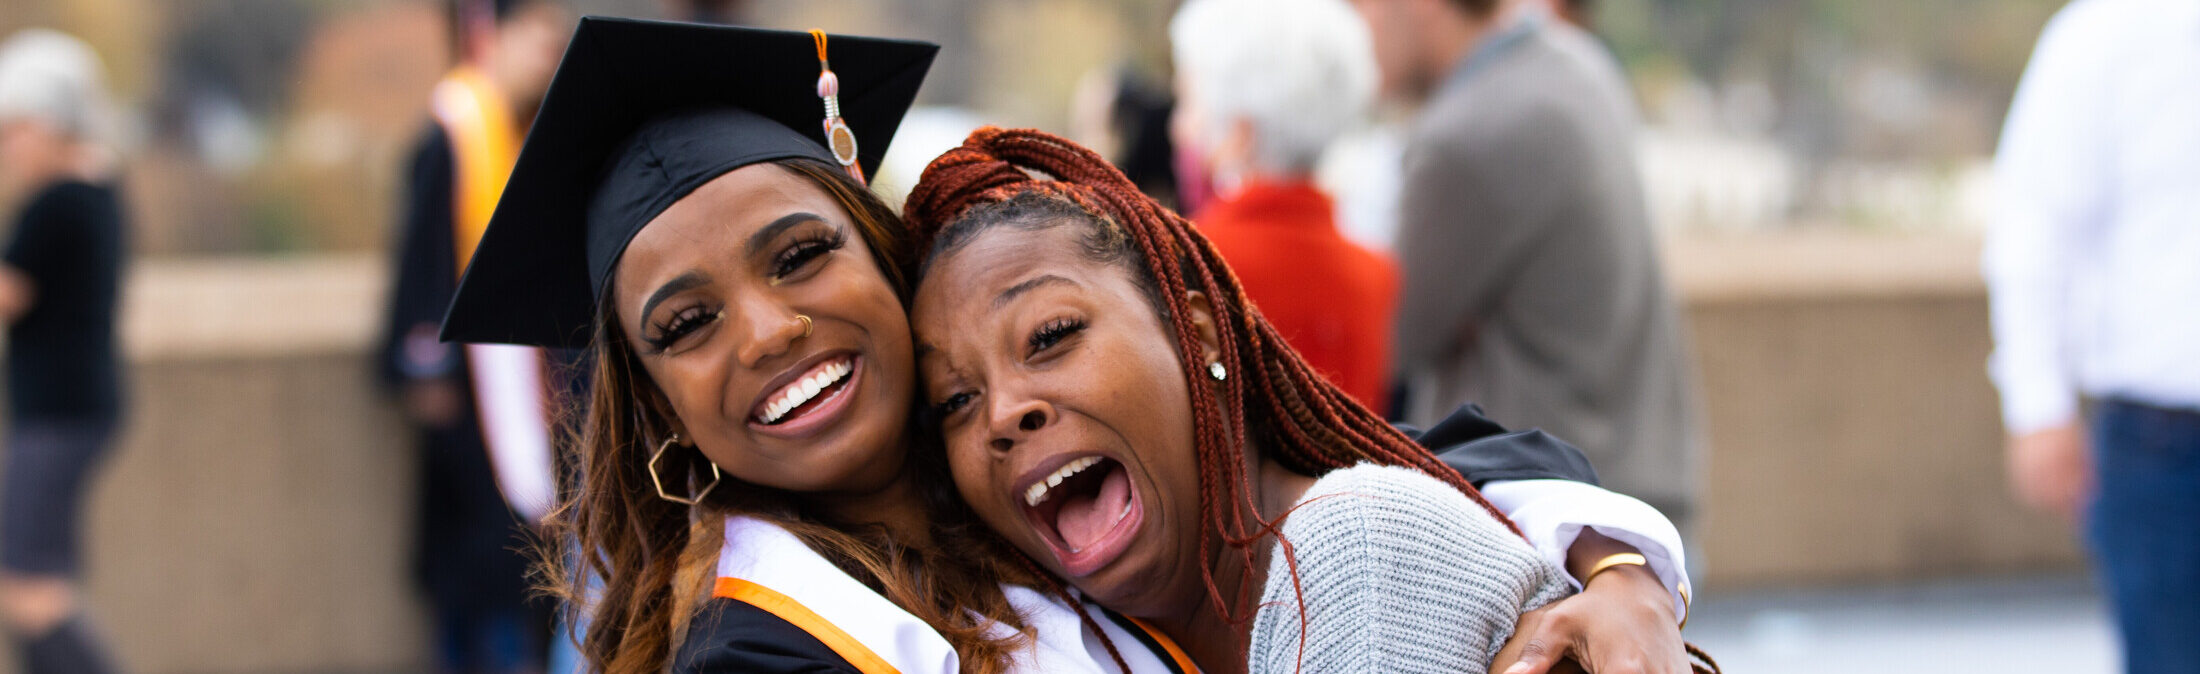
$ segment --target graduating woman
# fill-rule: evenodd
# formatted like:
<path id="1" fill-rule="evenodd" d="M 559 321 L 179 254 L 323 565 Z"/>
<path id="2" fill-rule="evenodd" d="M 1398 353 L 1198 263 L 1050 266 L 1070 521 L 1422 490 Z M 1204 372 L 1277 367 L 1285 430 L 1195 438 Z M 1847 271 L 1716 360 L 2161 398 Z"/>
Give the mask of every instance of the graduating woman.
<path id="1" fill-rule="evenodd" d="M 566 588 L 600 576 L 601 591 L 570 599 L 592 619 L 582 648 L 593 670 L 616 672 L 697 671 L 723 672 L 1186 671 L 1191 665 L 1165 636 L 1070 597 L 973 519 L 952 488 L 937 452 L 913 451 L 916 369 L 904 307 L 908 248 L 898 217 L 864 188 L 937 47 L 891 40 L 590 18 L 580 24 L 444 325 L 446 340 L 590 348 L 594 388 L 573 420 L 579 474 L 553 518 L 577 544 L 582 562 L 552 572 Z M 1586 477 L 1585 463 L 1549 438 L 1469 423 L 1431 433 L 1457 444 L 1492 475 Z M 1599 621 L 1585 628 L 1601 634 L 1631 634 L 1624 621 Z"/>

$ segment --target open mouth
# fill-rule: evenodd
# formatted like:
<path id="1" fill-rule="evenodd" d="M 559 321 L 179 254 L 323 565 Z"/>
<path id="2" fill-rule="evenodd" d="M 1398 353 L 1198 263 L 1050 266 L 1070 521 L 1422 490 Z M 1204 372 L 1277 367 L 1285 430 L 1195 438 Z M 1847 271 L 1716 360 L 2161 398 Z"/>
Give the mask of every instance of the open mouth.
<path id="1" fill-rule="evenodd" d="M 1051 472 L 1026 484 L 1018 493 L 1028 520 L 1053 550 L 1068 576 L 1083 577 L 1107 565 L 1126 551 L 1142 522 L 1142 506 L 1123 464 L 1106 456 L 1090 455 L 1069 460 Z"/>
<path id="2" fill-rule="evenodd" d="M 752 411 L 749 420 L 752 426 L 775 431 L 800 432 L 822 424 L 847 406 L 849 394 L 860 375 L 858 358 L 853 354 L 839 354 L 820 360 L 765 397 Z"/>

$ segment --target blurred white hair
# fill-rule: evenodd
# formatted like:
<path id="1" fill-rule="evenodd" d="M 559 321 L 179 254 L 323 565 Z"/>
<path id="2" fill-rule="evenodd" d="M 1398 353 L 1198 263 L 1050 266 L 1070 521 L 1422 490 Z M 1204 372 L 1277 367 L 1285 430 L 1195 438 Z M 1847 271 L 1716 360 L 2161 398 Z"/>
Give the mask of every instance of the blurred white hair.
<path id="1" fill-rule="evenodd" d="M 0 121 L 31 118 L 50 124 L 80 141 L 104 141 L 109 133 L 108 104 L 101 61 L 94 50 L 77 38 L 52 29 L 32 28 L 16 32 L 0 45 Z"/>
<path id="2" fill-rule="evenodd" d="M 1254 132 L 1255 169 L 1270 173 L 1297 175 L 1312 173 L 1325 148 L 1365 114 L 1378 84 L 1369 30 L 1359 15 L 1342 0 L 1188 0 L 1174 17 L 1169 28 L 1178 75 L 1187 79 L 1206 117 L 1203 133 L 1218 133 L 1235 119 L 1249 120 Z"/>

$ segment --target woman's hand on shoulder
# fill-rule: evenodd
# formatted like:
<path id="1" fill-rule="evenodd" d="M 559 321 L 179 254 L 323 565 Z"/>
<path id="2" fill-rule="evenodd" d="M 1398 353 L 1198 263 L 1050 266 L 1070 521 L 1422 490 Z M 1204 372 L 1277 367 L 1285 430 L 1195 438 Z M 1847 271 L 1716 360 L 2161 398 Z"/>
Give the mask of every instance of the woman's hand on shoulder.
<path id="1" fill-rule="evenodd" d="M 1586 671 L 1592 674 L 1688 674 L 1692 671 L 1668 590 L 1646 566 L 1622 563 L 1595 574 L 1581 592 L 1523 615 L 1513 634 L 1499 654 L 1489 671 L 1504 674 L 1544 674 L 1548 672 Z"/>

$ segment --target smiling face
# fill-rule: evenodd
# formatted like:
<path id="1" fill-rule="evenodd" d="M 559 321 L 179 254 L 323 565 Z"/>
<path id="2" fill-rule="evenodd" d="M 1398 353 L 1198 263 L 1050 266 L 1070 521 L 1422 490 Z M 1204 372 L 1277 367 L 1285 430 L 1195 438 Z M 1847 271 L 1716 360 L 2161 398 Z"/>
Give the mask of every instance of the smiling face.
<path id="1" fill-rule="evenodd" d="M 636 234 L 617 263 L 612 286 L 618 324 L 662 398 L 643 393 L 646 401 L 728 475 L 758 485 L 798 492 L 872 491 L 899 475 L 905 457 L 901 441 L 913 388 L 912 358 L 904 309 L 845 208 L 811 179 L 768 162 L 727 172 L 673 204 Z"/>
<path id="2" fill-rule="evenodd" d="M 1087 255 L 1088 224 L 1073 222 L 1035 230 L 1012 226 L 992 227 L 934 259 L 915 296 L 913 317 L 928 402 L 939 416 L 956 487 L 977 514 L 1014 545 L 1103 604 L 1136 616 L 1180 615 L 1205 597 L 1200 560 L 1199 489 L 1189 391 L 1170 332 L 1128 268 Z"/>

